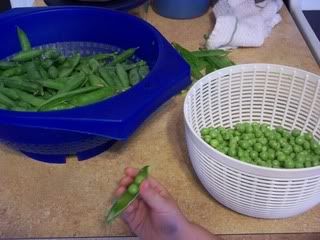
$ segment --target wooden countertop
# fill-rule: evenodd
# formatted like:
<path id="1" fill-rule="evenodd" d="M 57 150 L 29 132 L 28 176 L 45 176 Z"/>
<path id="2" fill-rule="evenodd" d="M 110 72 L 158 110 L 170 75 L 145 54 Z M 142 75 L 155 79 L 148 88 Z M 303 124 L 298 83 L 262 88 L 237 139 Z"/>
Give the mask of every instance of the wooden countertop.
<path id="1" fill-rule="evenodd" d="M 0 237 L 48 237 L 95 236 L 128 236 L 132 235 L 125 224 L 118 220 L 111 226 L 105 226 L 104 221 L 105 210 L 111 206 L 112 193 L 126 166 L 140 167 L 146 164 L 151 165 L 151 173 L 165 185 L 176 199 L 184 213 L 192 220 L 202 225 L 211 231 L 220 234 L 281 233 L 320 232 L 320 205 L 304 214 L 293 218 L 282 220 L 268 220 L 256 219 L 240 215 L 224 207 L 218 203 L 206 192 L 197 179 L 192 169 L 188 156 L 184 136 L 182 109 L 183 103 L 183 96 L 178 96 L 173 98 L 153 114 L 135 133 L 128 141 L 117 143 L 108 151 L 90 160 L 81 162 L 71 159 L 64 165 L 51 165 L 31 160 L 23 155 L 0 145 Z M 319 68 L 287 10 L 283 8 L 281 12 L 283 21 L 274 29 L 262 48 L 250 48 L 234 50 L 230 57 L 237 63 L 269 63 L 282 64 L 296 67 L 319 74 Z M 203 35 L 211 31 L 213 27 L 213 17 L 210 11 L 204 16 L 191 20 L 172 20 L 163 18 L 150 11 L 145 19 L 158 28 L 169 41 L 176 41 L 191 49 L 197 49 L 203 42 Z"/>

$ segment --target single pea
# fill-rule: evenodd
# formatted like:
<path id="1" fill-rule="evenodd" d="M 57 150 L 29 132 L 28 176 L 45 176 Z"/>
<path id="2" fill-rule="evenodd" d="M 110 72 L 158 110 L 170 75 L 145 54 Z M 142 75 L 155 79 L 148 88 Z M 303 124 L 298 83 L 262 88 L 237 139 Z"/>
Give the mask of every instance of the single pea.
<path id="1" fill-rule="evenodd" d="M 253 133 L 253 127 L 251 125 L 247 125 L 246 128 L 246 132 L 249 133 Z"/>
<path id="2" fill-rule="evenodd" d="M 209 128 L 203 128 L 203 130 L 202 128 L 200 132 L 202 136 L 207 135 L 211 132 L 210 131 Z"/>
<path id="3" fill-rule="evenodd" d="M 290 160 L 286 160 L 284 163 L 285 168 L 291 169 L 295 167 L 295 165 L 294 161 Z"/>
<path id="4" fill-rule="evenodd" d="M 246 149 L 248 149 L 250 145 L 249 144 L 247 141 L 241 140 L 239 142 L 240 147 L 245 150 Z"/>
<path id="5" fill-rule="evenodd" d="M 286 154 L 286 155 L 290 155 L 290 154 L 293 150 L 292 146 L 288 144 L 286 145 L 282 148 L 282 152 Z"/>
<path id="6" fill-rule="evenodd" d="M 267 160 L 268 159 L 268 155 L 267 151 L 263 151 L 265 152 L 260 152 L 260 154 L 259 155 L 262 160 Z"/>
<path id="7" fill-rule="evenodd" d="M 228 153 L 228 155 L 234 158 L 237 157 L 237 152 L 236 148 L 229 148 Z"/>
<path id="8" fill-rule="evenodd" d="M 132 184 L 128 187 L 128 192 L 133 195 L 137 193 L 138 193 L 139 189 L 138 185 L 134 183 Z"/>
<path id="9" fill-rule="evenodd" d="M 286 146 L 288 143 L 286 139 L 282 138 L 277 142 L 281 145 L 279 146 L 283 147 Z"/>
<path id="10" fill-rule="evenodd" d="M 304 164 L 305 168 L 308 168 L 313 166 L 311 161 L 306 161 Z"/>
<path id="11" fill-rule="evenodd" d="M 298 145 L 294 145 L 293 147 L 293 151 L 296 153 L 300 153 L 299 152 L 303 151 L 303 150 L 302 146 Z"/>
<path id="12" fill-rule="evenodd" d="M 279 161 L 277 160 L 273 160 L 272 163 L 272 167 L 275 168 L 280 168 L 281 166 Z"/>
<path id="13" fill-rule="evenodd" d="M 310 146 L 312 150 L 314 150 L 318 148 L 318 142 L 316 140 L 312 140 L 310 143 Z"/>
<path id="14" fill-rule="evenodd" d="M 209 135 L 205 135 L 203 138 L 205 142 L 207 142 L 209 145 L 211 140 L 212 139 Z"/>
<path id="15" fill-rule="evenodd" d="M 268 148 L 267 146 L 262 146 L 261 152 L 267 152 Z"/>
<path id="16" fill-rule="evenodd" d="M 260 166 L 266 167 L 267 165 L 268 164 L 264 161 L 261 160 L 257 161 L 257 165 Z"/>
<path id="17" fill-rule="evenodd" d="M 254 149 L 255 151 L 259 152 L 263 151 L 262 150 L 263 145 L 261 143 L 257 142 L 256 144 L 255 142 Z"/>
<path id="18" fill-rule="evenodd" d="M 266 167 L 272 168 L 272 162 L 273 161 L 270 160 L 266 161 Z"/>
<path id="19" fill-rule="evenodd" d="M 251 159 L 255 160 L 256 159 L 259 157 L 259 153 L 256 151 L 250 151 L 250 155 Z"/>
<path id="20" fill-rule="evenodd" d="M 254 130 L 254 134 L 256 138 L 258 138 L 263 137 L 263 133 L 259 130 L 255 131 Z"/>
<path id="21" fill-rule="evenodd" d="M 289 131 L 285 130 L 282 132 L 282 137 L 285 139 L 290 139 L 288 138 L 292 135 L 291 134 Z"/>
<path id="22" fill-rule="evenodd" d="M 275 132 L 274 137 L 275 135 L 275 140 L 278 141 L 281 139 L 283 139 L 281 134 L 277 132 Z"/>
<path id="23" fill-rule="evenodd" d="M 210 141 L 210 145 L 215 148 L 217 148 L 220 144 L 218 140 L 216 139 L 211 139 Z"/>
<path id="24" fill-rule="evenodd" d="M 283 152 L 279 151 L 276 153 L 277 160 L 281 162 L 285 161 L 287 158 L 285 154 Z"/>
<path id="25" fill-rule="evenodd" d="M 289 156 L 291 159 L 295 159 L 296 155 L 294 152 L 291 152 Z"/>
<path id="26" fill-rule="evenodd" d="M 249 146 L 253 146 L 256 142 L 257 141 L 253 138 L 252 138 L 247 141 L 249 145 Z"/>
<path id="27" fill-rule="evenodd" d="M 267 159 L 270 160 L 274 160 L 275 158 L 275 151 L 272 149 L 268 149 L 267 154 Z"/>
<path id="28" fill-rule="evenodd" d="M 296 144 L 297 144 L 301 146 L 301 144 L 302 146 L 305 141 L 303 136 L 298 136 L 298 138 L 297 136 L 295 140 Z"/>
<path id="29" fill-rule="evenodd" d="M 297 129 L 293 129 L 291 133 L 293 137 L 297 137 L 301 135 L 301 131 Z"/>
<path id="30" fill-rule="evenodd" d="M 139 175 L 135 177 L 134 182 L 138 185 L 140 185 L 145 178 L 144 176 Z"/>
<path id="31" fill-rule="evenodd" d="M 311 141 L 313 140 L 313 135 L 312 134 L 308 132 L 309 133 L 304 133 L 303 136 L 306 140 L 310 142 Z"/>
<path id="32" fill-rule="evenodd" d="M 234 133 L 235 136 L 241 136 L 243 134 L 239 131 L 237 129 Z"/>
<path id="33" fill-rule="evenodd" d="M 279 145 L 277 141 L 275 140 L 271 140 L 269 143 L 270 147 L 276 150 L 279 149 L 280 146 Z"/>
<path id="34" fill-rule="evenodd" d="M 222 149 L 221 149 L 223 153 L 227 155 L 228 154 L 229 148 L 226 146 L 222 146 Z"/>
<path id="35" fill-rule="evenodd" d="M 310 142 L 308 141 L 304 141 L 303 146 L 304 149 L 306 150 L 310 150 L 311 149 Z"/>
<path id="36" fill-rule="evenodd" d="M 216 138 L 221 134 L 216 130 L 211 130 L 209 134 L 210 134 L 211 138 Z"/>
<path id="37" fill-rule="evenodd" d="M 263 137 L 261 138 L 259 138 L 258 141 L 260 143 L 263 145 L 266 145 L 268 142 L 267 138 Z"/>
<path id="38" fill-rule="evenodd" d="M 278 126 L 275 128 L 276 132 L 280 133 L 282 135 L 284 131 L 284 128 L 283 128 L 279 126 Z"/>
<path id="39" fill-rule="evenodd" d="M 251 139 L 251 136 L 248 134 L 243 134 L 242 137 L 243 140 L 247 140 Z"/>
<path id="40" fill-rule="evenodd" d="M 295 168 L 304 168 L 304 163 L 302 162 L 295 162 Z"/>

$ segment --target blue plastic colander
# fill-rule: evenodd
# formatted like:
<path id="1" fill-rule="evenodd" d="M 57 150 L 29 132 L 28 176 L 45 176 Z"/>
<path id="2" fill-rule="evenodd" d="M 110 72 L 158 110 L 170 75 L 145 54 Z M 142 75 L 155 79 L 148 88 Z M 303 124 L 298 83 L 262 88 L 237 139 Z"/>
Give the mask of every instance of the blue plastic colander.
<path id="1" fill-rule="evenodd" d="M 37 8 L 13 9 L 0 16 L 0 28 L 2 33 L 0 39 L 0 59 L 4 59 L 20 50 L 19 42 L 16 33 L 16 26 L 19 26 L 27 32 L 33 47 L 43 47 L 54 46 L 67 54 L 77 51 L 83 54 L 89 54 L 109 51 L 115 48 L 125 49 L 139 46 L 136 57 L 146 60 L 151 69 L 149 75 L 141 82 L 127 91 L 102 102 L 82 107 L 67 110 L 47 112 L 19 112 L 0 110 L 0 141 L 24 153 L 34 159 L 51 163 L 64 163 L 68 155 L 76 155 L 79 160 L 87 159 L 104 151 L 118 140 L 126 140 L 153 111 L 166 101 L 191 83 L 189 66 L 155 28 L 143 20 L 125 13 L 93 7 L 52 7 L 48 8 Z"/>

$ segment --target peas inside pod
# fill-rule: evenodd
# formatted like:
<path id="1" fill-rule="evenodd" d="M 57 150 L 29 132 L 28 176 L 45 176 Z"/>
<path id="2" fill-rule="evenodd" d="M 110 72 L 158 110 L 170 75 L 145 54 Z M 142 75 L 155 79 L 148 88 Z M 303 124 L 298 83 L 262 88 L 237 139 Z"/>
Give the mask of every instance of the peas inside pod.
<path id="1" fill-rule="evenodd" d="M 289 131 L 281 127 L 272 128 L 270 125 L 263 123 L 254 123 L 244 122 L 242 123 L 237 123 L 233 128 L 215 127 L 202 128 L 200 132 L 203 140 L 213 148 L 231 157 L 247 163 L 265 167 L 276 168 L 284 168 L 288 169 L 299 168 L 304 168 L 320 166 L 320 143 L 315 139 L 311 133 L 303 133 L 296 129 Z"/>
<path id="2" fill-rule="evenodd" d="M 33 49 L 27 35 L 21 28 L 17 27 L 17 33 L 21 48 L 21 51 L 13 56 L 8 62 L 4 60 L 0 61 L 0 109 L 19 111 L 44 111 L 68 109 L 98 102 L 104 100 L 127 90 L 141 81 L 149 72 L 149 68 L 146 62 L 142 60 L 134 62 L 133 57 L 138 48 L 130 48 L 122 52 L 112 52 L 96 54 L 88 56 L 82 56 L 76 52 L 69 56 L 65 56 L 56 49 Z"/>

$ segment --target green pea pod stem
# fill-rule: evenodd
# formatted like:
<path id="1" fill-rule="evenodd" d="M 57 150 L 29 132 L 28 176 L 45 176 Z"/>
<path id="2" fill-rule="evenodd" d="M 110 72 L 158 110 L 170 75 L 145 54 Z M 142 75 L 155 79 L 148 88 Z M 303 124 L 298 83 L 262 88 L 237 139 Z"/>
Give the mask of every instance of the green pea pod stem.
<path id="1" fill-rule="evenodd" d="M 106 83 L 107 85 L 111 87 L 116 88 L 116 85 L 112 77 L 109 73 L 109 72 L 106 68 L 102 67 L 101 66 L 98 70 L 99 73 L 102 78 Z"/>
<path id="2" fill-rule="evenodd" d="M 0 70 L 4 70 L 18 66 L 17 65 L 17 63 L 8 61 L 0 61 Z"/>
<path id="3" fill-rule="evenodd" d="M 60 89 L 59 93 L 68 92 L 74 90 L 78 88 L 83 84 L 86 79 L 86 75 L 85 74 L 81 72 L 81 73 L 76 74 L 71 77 L 64 85 L 64 87 Z"/>
<path id="4" fill-rule="evenodd" d="M 20 75 L 24 73 L 25 72 L 23 68 L 21 67 L 23 66 L 16 66 L 16 67 L 8 69 L 2 72 L 2 76 L 7 77 L 19 76 Z"/>
<path id="5" fill-rule="evenodd" d="M 117 63 L 121 63 L 132 57 L 135 53 L 138 48 L 130 48 L 125 51 L 124 51 L 114 58 L 114 59 L 111 63 L 111 65 L 116 65 Z"/>
<path id="6" fill-rule="evenodd" d="M 31 93 L 35 93 L 35 92 L 39 91 L 40 87 L 38 84 L 32 82 L 28 82 L 21 79 L 7 78 L 2 78 L 1 80 L 4 84 L 6 87 L 10 88 L 23 90 Z"/>
<path id="7" fill-rule="evenodd" d="M 15 106 L 15 102 L 2 93 L 0 91 L 0 103 L 7 106 L 7 107 L 11 107 Z"/>
<path id="8" fill-rule="evenodd" d="M 86 87 L 72 91 L 64 93 L 58 94 L 42 103 L 38 108 L 37 110 L 40 111 L 46 110 L 46 108 L 50 108 L 50 107 L 55 105 L 58 103 L 66 101 L 71 99 L 78 95 L 84 94 L 98 89 L 101 87 Z"/>
<path id="9" fill-rule="evenodd" d="M 115 87 L 118 91 L 122 91 L 124 90 L 121 82 L 117 74 L 115 73 L 117 72 L 111 71 L 109 73 L 111 77 L 112 78 L 115 85 Z"/>
<path id="10" fill-rule="evenodd" d="M 90 85 L 92 86 L 105 87 L 106 85 L 105 81 L 101 78 L 100 77 L 93 74 L 90 74 L 88 77 Z"/>
<path id="11" fill-rule="evenodd" d="M 71 99 L 71 104 L 73 104 L 75 106 L 81 106 L 90 104 L 98 102 L 106 99 L 114 95 L 115 93 L 114 89 L 113 89 L 109 87 L 105 87 L 85 94 L 78 95 Z"/>
<path id="12" fill-rule="evenodd" d="M 122 65 L 120 64 L 116 64 L 116 72 L 118 76 L 123 87 L 123 89 L 126 89 L 130 87 L 128 74 L 127 73 L 124 69 Z"/>
<path id="13" fill-rule="evenodd" d="M 220 49 L 214 49 L 212 50 L 202 50 L 192 51 L 191 53 L 196 57 L 200 58 L 207 57 L 211 57 L 216 56 L 221 57 L 225 56 L 229 54 L 229 51 L 227 51 Z"/>
<path id="14" fill-rule="evenodd" d="M 65 85 L 62 83 L 58 81 L 50 80 L 45 80 L 43 81 L 39 81 L 39 84 L 44 87 L 56 90 L 60 90 L 64 89 Z"/>
<path id="15" fill-rule="evenodd" d="M 31 44 L 26 34 L 21 28 L 17 27 L 17 33 L 19 40 L 22 51 L 27 51 L 31 50 Z"/>
<path id="16" fill-rule="evenodd" d="M 30 104 L 35 107 L 39 107 L 41 105 L 46 101 L 35 96 L 33 95 L 20 90 L 16 90 L 17 93 L 21 99 L 21 100 L 26 102 Z"/>
<path id="17" fill-rule="evenodd" d="M 57 78 L 59 74 L 57 68 L 54 66 L 50 66 L 48 70 L 48 74 L 51 79 L 55 79 Z"/>
<path id="18" fill-rule="evenodd" d="M 113 220 L 123 213 L 132 202 L 138 197 L 139 193 L 139 191 L 129 191 L 127 190 L 118 198 L 106 215 L 106 223 L 111 224 Z M 139 187 L 140 187 L 142 181 L 148 177 L 149 166 L 144 166 L 139 172 L 135 178 L 134 183 L 135 184 Z M 135 180 L 139 178 L 139 182 Z"/>
<path id="19" fill-rule="evenodd" d="M 141 79 L 137 68 L 134 68 L 130 70 L 129 73 L 129 77 L 130 85 L 133 86 L 137 84 Z"/>
<path id="20" fill-rule="evenodd" d="M 24 62 L 29 61 L 42 55 L 43 50 L 39 49 L 33 49 L 31 50 L 30 50 L 22 52 L 19 53 L 12 58 L 12 61 L 20 62 Z"/>
<path id="21" fill-rule="evenodd" d="M 10 88 L 0 87 L 0 93 L 1 93 L 9 98 L 13 100 L 18 100 L 20 98 L 16 91 L 15 90 Z"/>

